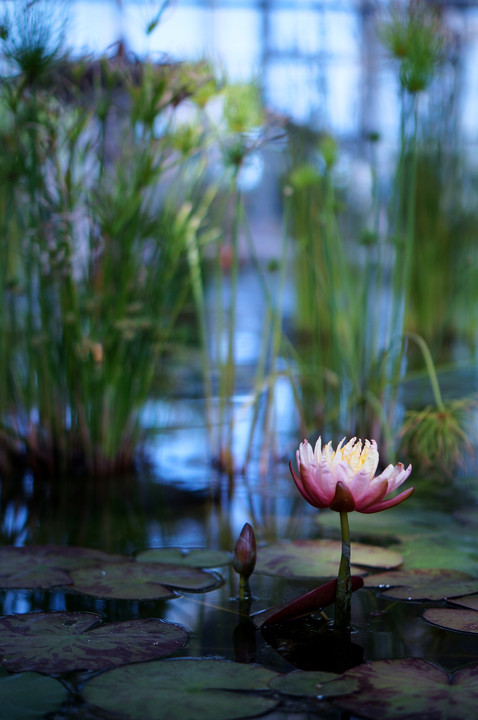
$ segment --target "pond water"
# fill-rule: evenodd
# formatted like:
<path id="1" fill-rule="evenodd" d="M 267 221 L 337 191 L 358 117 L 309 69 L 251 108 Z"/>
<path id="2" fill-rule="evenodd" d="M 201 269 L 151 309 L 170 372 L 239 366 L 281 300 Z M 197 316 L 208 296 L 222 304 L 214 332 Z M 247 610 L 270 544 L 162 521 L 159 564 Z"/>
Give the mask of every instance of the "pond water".
<path id="1" fill-rule="evenodd" d="M 0 504 L 2 540 L 3 545 L 43 545 L 95 548 L 132 557 L 149 548 L 206 548 L 231 552 L 241 528 L 246 520 L 254 526 L 257 542 L 257 570 L 249 580 L 253 598 L 248 609 L 252 616 L 272 606 L 283 606 L 331 577 L 294 576 L 294 560 L 280 577 L 261 571 L 261 552 L 278 541 L 316 539 L 329 540 L 339 537 L 339 515 L 329 510 L 317 512 L 298 495 L 287 468 L 288 449 L 262 472 L 256 456 L 246 473 L 229 478 L 205 462 L 193 433 L 186 463 L 177 448 L 185 448 L 185 428 L 172 428 L 157 440 L 158 465 L 143 468 L 136 476 L 92 482 L 74 478 L 57 485 L 28 476 L 12 481 L 2 481 Z M 238 600 L 239 580 L 229 563 L 211 569 L 220 576 L 219 586 L 208 592 L 180 592 L 180 597 L 164 600 L 132 600 L 101 597 L 67 588 L 2 590 L 0 597 L 3 615 L 60 611 L 97 613 L 106 623 L 156 617 L 182 626 L 188 630 L 188 641 L 169 655 L 174 658 L 220 658 L 235 662 L 259 664 L 278 674 L 297 670 L 338 672 L 323 633 L 324 622 L 317 613 L 267 629 L 254 626 Z M 401 555 L 403 569 L 458 570 L 478 578 L 478 539 L 476 535 L 476 481 L 472 478 L 428 480 L 413 476 L 416 493 L 407 503 L 377 515 L 350 514 L 352 542 L 389 548 Z M 440 577 L 435 578 L 438 595 L 433 601 L 388 598 L 380 588 L 366 586 L 353 594 L 351 648 L 346 659 L 351 666 L 364 662 L 408 658 L 428 660 L 450 672 L 478 661 L 478 634 L 452 631 L 429 623 L 422 617 L 427 609 L 449 606 L 442 596 L 456 595 Z M 304 720 L 311 717 L 350 718 L 334 701 L 274 693 L 275 707 L 264 714 L 264 718 Z M 52 718 L 109 718 L 108 711 L 92 708 L 78 692 L 96 672 L 54 673 L 71 692 Z M 161 711 L 140 717 L 176 718 L 193 717 L 181 710 Z M 361 574 L 381 573 L 388 564 L 378 563 L 377 567 L 359 567 Z M 156 470 L 162 464 L 176 471 L 160 478 Z M 178 401 L 178 418 L 189 405 L 184 398 Z M 377 717 L 361 708 L 356 716 Z M 164 443 L 169 446 L 166 461 L 160 450 Z M 195 401 L 191 401 L 188 412 L 195 413 Z M 352 564 L 359 546 L 352 546 Z M 339 550 L 332 554 L 338 568 Z"/>
<path id="2" fill-rule="evenodd" d="M 174 368 L 175 397 L 152 399 L 144 411 L 144 425 L 160 428 L 145 445 L 145 458 L 135 475 L 98 480 L 70 477 L 54 482 L 25 473 L 0 482 L 0 527 L 2 546 L 50 548 L 14 564 L 2 556 L 0 603 L 4 622 L 13 618 L 68 617 L 61 629 L 48 627 L 42 643 L 89 613 L 106 628 L 158 619 L 186 629 L 187 635 L 157 660 L 148 656 L 131 679 L 121 681 L 141 709 L 112 708 L 103 698 L 88 694 L 94 679 L 109 676 L 109 656 L 105 666 L 63 665 L 63 649 L 48 644 L 43 666 L 34 655 L 27 662 L 23 643 L 35 645 L 35 628 L 14 629 L 13 649 L 0 645 L 7 671 L 38 671 L 59 680 L 66 695 L 47 707 L 48 719 L 111 718 L 186 720 L 244 717 L 261 714 L 270 720 L 355 717 L 347 713 L 356 707 L 356 717 L 420 718 L 396 709 L 397 697 L 407 693 L 410 681 L 393 665 L 397 678 L 384 706 L 371 686 L 353 688 L 351 707 L 339 692 L 317 700 L 318 691 L 281 692 L 282 679 L 253 692 L 266 704 L 247 711 L 245 701 L 221 710 L 185 710 L 177 696 L 166 712 L 154 693 L 156 680 L 146 683 L 148 668 L 177 659 L 222 659 L 237 665 L 259 666 L 282 678 L 294 671 L 340 673 L 381 661 L 428 661 L 449 672 L 478 663 L 478 607 L 455 606 L 455 598 L 478 598 L 478 491 L 475 465 L 471 457 L 467 470 L 453 477 L 423 477 L 415 470 L 405 486 L 414 485 L 417 491 L 405 504 L 375 515 L 350 514 L 353 572 L 365 578 L 365 586 L 353 593 L 351 644 L 338 654 L 329 637 L 329 625 L 317 608 L 313 614 L 261 628 L 262 610 L 285 605 L 336 576 L 340 558 L 340 516 L 331 510 L 316 511 L 298 494 L 288 468 L 300 440 L 292 392 L 286 375 L 275 386 L 273 439 L 257 432 L 248 451 L 253 409 L 251 369 L 259 352 L 263 308 L 258 290 L 246 270 L 240 278 L 237 329 L 237 393 L 232 400 L 235 414 L 233 449 L 236 471 L 229 476 L 211 462 L 209 435 L 205 423 L 205 408 L 193 355 L 188 367 Z M 144 582 L 128 574 L 143 552 L 152 548 L 181 548 L 182 555 L 171 562 L 175 572 L 199 548 L 222 552 L 221 561 L 198 562 L 211 579 L 206 589 L 191 591 L 166 580 L 163 585 L 176 588 L 176 597 L 140 599 Z M 103 591 L 94 585 L 68 584 L 68 576 L 84 562 L 83 550 L 65 560 L 60 548 L 98 549 L 110 555 L 96 560 L 103 576 L 110 574 L 109 562 L 128 561 L 128 570 L 112 590 Z M 257 566 L 250 580 L 252 599 L 247 604 L 239 601 L 239 578 L 229 562 L 236 541 L 246 521 L 254 527 L 257 543 Z M 443 375 L 443 393 L 462 394 L 476 388 L 475 372 Z M 428 384 L 415 380 L 402 393 L 406 403 L 427 402 Z M 119 666 L 135 668 L 137 646 L 128 634 Z M 423 614 L 451 609 L 462 614 L 433 625 Z M 456 712 L 445 717 L 462 718 L 474 695 L 463 688 Z M 377 588 L 369 577 L 389 571 L 397 577 L 398 593 L 392 576 Z M 161 583 L 162 561 L 158 564 L 144 584 Z M 279 572 L 264 559 L 276 547 L 280 564 Z M 196 703 L 207 697 L 203 678 L 194 689 Z M 51 569 L 67 571 L 67 583 L 50 578 Z M 424 680 L 423 697 L 437 693 L 437 686 Z M 251 687 L 237 674 L 235 692 Z M 18 718 L 37 717 L 35 703 Z M 428 665 L 413 668 L 421 678 Z M 392 554 L 376 557 L 378 547 Z M 324 608 L 327 617 L 333 617 L 333 606 Z M 369 697 L 370 706 L 357 701 Z M 319 542 L 310 548 L 304 541 Z"/>

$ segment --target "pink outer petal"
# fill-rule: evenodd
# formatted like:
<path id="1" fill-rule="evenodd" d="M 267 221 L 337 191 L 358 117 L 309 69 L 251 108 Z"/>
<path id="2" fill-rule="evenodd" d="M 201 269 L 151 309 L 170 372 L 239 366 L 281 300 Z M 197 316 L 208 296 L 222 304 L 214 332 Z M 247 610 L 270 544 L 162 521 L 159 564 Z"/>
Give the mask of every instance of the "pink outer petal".
<path id="1" fill-rule="evenodd" d="M 327 507 L 330 503 L 333 497 L 335 490 L 335 483 L 327 468 L 325 474 L 322 467 L 308 466 L 300 465 L 300 475 L 303 483 L 307 490 L 308 494 L 320 502 L 322 506 Z"/>
<path id="2" fill-rule="evenodd" d="M 362 493 L 360 497 L 355 496 L 356 504 L 356 508 L 359 512 L 363 512 L 367 508 L 376 504 L 388 493 L 388 483 L 386 479 L 379 480 L 377 483 L 376 478 L 373 483 L 371 483 L 366 491 Z"/>
<path id="3" fill-rule="evenodd" d="M 296 453 L 297 461 L 297 465 L 299 468 L 301 464 L 308 465 L 316 465 L 314 453 L 310 444 L 306 439 L 300 445 L 298 450 Z"/>
<path id="4" fill-rule="evenodd" d="M 370 514 L 384 510 L 399 504 L 405 500 L 414 492 L 415 488 L 411 487 L 397 496 L 388 500 L 372 505 L 365 509 L 358 511 L 366 514 Z"/>
<path id="5" fill-rule="evenodd" d="M 389 464 L 382 473 L 375 478 L 375 480 L 384 479 L 388 480 L 389 493 L 397 488 L 407 479 L 410 474 L 412 469 L 411 465 L 405 470 L 403 465 L 400 461 L 396 466 Z"/>
<path id="6" fill-rule="evenodd" d="M 319 505 L 317 505 L 316 501 L 312 498 L 306 489 L 303 482 L 301 478 L 294 470 L 290 461 L 289 464 L 289 468 L 297 488 L 306 501 L 315 507 L 322 507 Z"/>
<path id="7" fill-rule="evenodd" d="M 304 472 L 304 468 L 302 468 L 300 474 L 298 474 L 293 470 L 291 462 L 289 464 L 290 470 L 295 483 L 299 491 L 307 502 L 309 502 L 312 506 L 323 509 L 329 507 L 330 501 L 321 494 L 317 493 L 317 483 L 304 482 L 303 478 Z"/>
<path id="8" fill-rule="evenodd" d="M 388 482 L 389 492 L 393 491 L 401 485 L 409 476 L 413 467 L 410 464 L 405 470 L 402 463 L 398 463 L 395 467 L 391 477 Z"/>

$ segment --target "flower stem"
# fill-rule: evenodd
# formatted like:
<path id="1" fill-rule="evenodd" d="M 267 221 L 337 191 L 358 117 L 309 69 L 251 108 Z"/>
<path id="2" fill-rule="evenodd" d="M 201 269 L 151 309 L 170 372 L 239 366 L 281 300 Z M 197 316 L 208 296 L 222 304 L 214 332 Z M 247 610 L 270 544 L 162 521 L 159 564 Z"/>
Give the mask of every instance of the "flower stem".
<path id="1" fill-rule="evenodd" d="M 334 630 L 342 634 L 350 633 L 351 617 L 351 587 L 350 554 L 350 535 L 348 517 L 348 512 L 340 512 L 341 531 L 342 539 L 342 551 L 337 583 L 335 610 Z"/>

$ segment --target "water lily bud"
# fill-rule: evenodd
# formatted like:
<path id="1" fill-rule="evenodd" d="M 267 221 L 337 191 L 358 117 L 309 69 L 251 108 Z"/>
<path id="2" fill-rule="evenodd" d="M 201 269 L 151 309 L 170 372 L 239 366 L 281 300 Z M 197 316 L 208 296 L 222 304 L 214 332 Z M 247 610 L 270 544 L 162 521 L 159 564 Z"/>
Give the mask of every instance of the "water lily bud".
<path id="1" fill-rule="evenodd" d="M 254 532 L 252 526 L 246 522 L 235 545 L 232 563 L 235 571 L 243 577 L 248 578 L 252 573 L 254 569 L 256 561 L 256 542 Z"/>

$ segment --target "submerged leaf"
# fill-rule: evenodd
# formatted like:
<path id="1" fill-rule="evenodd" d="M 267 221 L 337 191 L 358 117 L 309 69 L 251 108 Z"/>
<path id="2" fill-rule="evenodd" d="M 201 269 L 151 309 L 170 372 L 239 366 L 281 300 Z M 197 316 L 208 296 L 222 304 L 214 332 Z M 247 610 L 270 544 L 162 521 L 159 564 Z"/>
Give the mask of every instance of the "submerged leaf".
<path id="1" fill-rule="evenodd" d="M 102 670 L 133 662 L 155 659 L 168 655 L 185 644 L 188 632 L 182 627 L 153 618 L 135 620 L 98 625 L 102 617 L 92 613 L 68 612 L 53 612 L 6 616 L 0 619 L 0 650 L 3 667 L 14 672 L 32 670 L 47 673 L 60 673 L 78 670 Z"/>
<path id="2" fill-rule="evenodd" d="M 273 709 L 278 703 L 274 698 L 248 694 L 243 691 L 255 691 L 267 688 L 269 681 L 277 674 L 258 665 L 237 663 L 223 660 L 209 659 L 202 660 L 186 658 L 130 665 L 108 672 L 94 678 L 85 685 L 83 695 L 86 701 L 109 712 L 125 715 L 131 720 L 164 720 L 166 707 L 177 718 L 184 720 L 233 720 L 257 715 Z"/>
<path id="3" fill-rule="evenodd" d="M 277 575 L 290 578 L 307 577 L 328 577 L 337 575 L 341 554 L 341 542 L 333 540 L 299 540 L 290 542 L 279 542 L 258 549 L 256 572 L 271 575 Z M 358 565 L 381 568 L 393 568 L 399 566 L 402 562 L 402 557 L 396 552 L 375 546 L 356 543 L 351 544 L 351 557 L 354 564 L 351 569 L 354 574 L 359 574 Z"/>
<path id="4" fill-rule="evenodd" d="M 360 686 L 360 691 L 346 697 L 335 700 L 335 704 L 345 711 L 373 720 L 459 720 L 475 717 L 478 700 L 478 664 L 467 667 L 451 676 L 446 672 L 424 660 L 415 658 L 407 658 L 395 660 L 381 660 L 363 664 L 346 672 L 344 678 L 357 680 Z"/>

